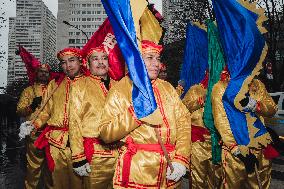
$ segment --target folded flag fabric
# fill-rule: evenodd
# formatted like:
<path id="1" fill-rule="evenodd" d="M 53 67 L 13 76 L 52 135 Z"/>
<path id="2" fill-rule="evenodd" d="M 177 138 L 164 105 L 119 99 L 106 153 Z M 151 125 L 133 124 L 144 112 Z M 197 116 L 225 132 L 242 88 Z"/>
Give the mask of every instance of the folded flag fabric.
<path id="1" fill-rule="evenodd" d="M 248 91 L 248 86 L 254 77 L 258 74 L 267 51 L 267 47 L 262 33 L 265 31 L 261 24 L 265 20 L 264 13 L 261 9 L 256 9 L 255 4 L 251 4 L 246 1 L 240 0 L 239 1 L 233 0 L 212 0 L 213 6 L 216 17 L 221 42 L 224 50 L 225 60 L 231 76 L 230 81 L 223 97 L 224 106 L 230 125 L 232 132 L 237 143 L 241 147 L 241 151 L 246 154 L 249 147 L 258 147 L 258 145 L 266 145 L 269 139 L 269 136 L 263 124 L 255 114 L 243 114 L 239 101 L 245 97 L 245 95 Z M 252 137 L 255 138 L 259 138 L 256 140 L 251 140 L 251 135 L 248 131 L 248 127 L 254 127 L 258 130 Z"/>

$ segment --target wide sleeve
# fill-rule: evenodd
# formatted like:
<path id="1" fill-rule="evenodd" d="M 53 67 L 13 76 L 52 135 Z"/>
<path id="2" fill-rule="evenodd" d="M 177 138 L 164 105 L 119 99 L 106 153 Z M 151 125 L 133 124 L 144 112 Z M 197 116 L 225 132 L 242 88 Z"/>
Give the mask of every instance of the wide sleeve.
<path id="1" fill-rule="evenodd" d="M 233 149 L 236 145 L 237 144 L 232 133 L 228 119 L 223 105 L 222 98 L 225 91 L 225 88 L 224 83 L 217 82 L 219 83 L 215 84 L 212 90 L 211 96 L 212 104 L 212 110 L 213 114 L 214 122 L 216 128 L 220 134 L 223 142 L 229 149 L 233 150 Z"/>
<path id="2" fill-rule="evenodd" d="M 51 95 L 53 95 L 54 90 L 55 86 L 56 88 L 58 87 L 54 80 L 53 80 L 48 84 L 47 89 L 43 96 L 43 100 L 41 104 L 42 107 L 44 104 L 44 108 L 43 108 L 40 112 L 41 107 L 38 109 L 37 109 L 34 115 L 38 114 L 38 116 L 31 119 L 34 119 L 33 124 L 37 130 L 41 128 L 46 124 L 50 117 L 50 113 L 53 105 L 53 99 Z M 37 111 L 40 111 L 39 114 Z"/>
<path id="3" fill-rule="evenodd" d="M 173 161 L 179 162 L 188 168 L 190 167 L 190 163 L 191 145 L 191 120 L 190 113 L 180 99 L 176 92 L 173 89 L 172 93 L 175 103 L 175 115 L 174 115 L 176 119 L 176 145 L 175 150 L 176 148 L 174 159 Z"/>
<path id="4" fill-rule="evenodd" d="M 127 98 L 123 95 L 119 93 L 116 89 L 112 88 L 109 93 L 105 104 L 104 109 L 101 114 L 99 122 L 100 133 L 100 137 L 104 142 L 109 143 L 116 141 L 121 139 L 127 135 L 132 131 L 138 127 L 139 127 L 139 120 L 135 119 L 136 116 L 132 110 L 133 110 L 131 105 Z"/>
<path id="5" fill-rule="evenodd" d="M 277 106 L 270 95 L 269 94 L 266 89 L 265 86 L 260 80 L 254 79 L 252 83 L 252 85 L 251 89 L 255 91 L 251 93 L 255 94 L 254 95 L 253 98 L 255 97 L 257 101 L 257 107 L 256 111 L 258 115 L 266 117 L 272 117 L 277 111 Z"/>
<path id="6" fill-rule="evenodd" d="M 204 105 L 204 101 L 206 94 L 206 89 L 205 89 L 199 84 L 200 85 L 195 85 L 190 88 L 184 97 L 182 101 L 191 113 L 203 107 Z"/>
<path id="7" fill-rule="evenodd" d="M 34 96 L 33 92 L 31 87 L 26 88 L 23 92 L 22 92 L 19 100 L 17 106 L 17 114 L 22 117 L 26 117 L 31 115 L 32 113 L 32 108 L 31 110 L 30 106 L 33 100 Z"/>

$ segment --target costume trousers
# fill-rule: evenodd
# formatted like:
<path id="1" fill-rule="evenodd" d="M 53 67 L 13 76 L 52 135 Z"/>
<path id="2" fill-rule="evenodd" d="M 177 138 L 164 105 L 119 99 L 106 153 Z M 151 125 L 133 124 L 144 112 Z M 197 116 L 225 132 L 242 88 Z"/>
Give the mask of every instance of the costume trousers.
<path id="1" fill-rule="evenodd" d="M 45 159 L 45 154 L 43 150 L 41 150 L 37 149 L 34 145 L 34 141 L 36 140 L 37 136 L 33 135 L 26 138 L 26 149 L 27 167 L 25 181 L 25 188 L 28 189 L 34 189 L 42 187 L 39 183 L 44 181 L 44 187 L 48 189 L 51 188 L 52 183 L 50 171 L 48 170 Z"/>
<path id="2" fill-rule="evenodd" d="M 192 143 L 191 167 L 192 189 L 201 189 L 206 188 L 211 189 L 216 188 L 220 188 L 221 182 L 222 182 L 221 177 L 221 165 L 216 165 L 212 164 L 212 158 L 210 136 L 206 137 L 206 141 L 202 142 L 197 141 Z"/>
<path id="3" fill-rule="evenodd" d="M 223 147 L 222 152 L 222 165 L 223 179 L 221 188 L 226 189 L 236 189 L 240 188 L 245 189 L 258 189 L 258 185 L 257 178 L 255 172 L 252 172 L 254 173 L 248 175 L 246 172 L 245 167 L 242 161 L 238 158 L 233 155 L 227 148 Z M 254 152 L 259 162 L 259 164 L 258 171 L 263 188 L 264 189 L 269 189 L 270 184 L 271 180 L 271 171 L 272 165 L 271 160 L 266 159 L 263 155 L 263 154 L 262 150 L 258 150 Z"/>
<path id="4" fill-rule="evenodd" d="M 89 177 L 86 177 L 84 178 L 85 186 L 86 189 L 112 189 L 113 187 L 113 182 L 112 182 L 114 174 L 115 169 L 115 165 L 117 158 L 113 157 L 101 157 L 93 156 L 93 158 L 90 167 L 91 165 L 91 172 L 89 175 Z"/>
<path id="5" fill-rule="evenodd" d="M 55 165 L 54 171 L 52 172 L 53 188 L 56 189 L 80 189 L 84 188 L 83 185 L 83 177 L 77 176 L 73 169 L 71 157 L 71 151 L 69 147 L 64 148 L 66 149 L 61 149 L 50 145 L 50 149 L 51 155 L 54 161 Z"/>

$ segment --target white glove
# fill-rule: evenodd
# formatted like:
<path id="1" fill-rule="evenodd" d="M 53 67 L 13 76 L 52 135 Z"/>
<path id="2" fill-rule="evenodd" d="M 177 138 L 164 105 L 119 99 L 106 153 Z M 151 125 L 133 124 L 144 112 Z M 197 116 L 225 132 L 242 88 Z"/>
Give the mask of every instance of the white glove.
<path id="1" fill-rule="evenodd" d="M 248 103 L 244 108 L 244 110 L 250 110 L 251 112 L 255 112 L 256 108 L 257 102 L 256 100 L 250 97 L 249 98 L 249 102 Z"/>
<path id="2" fill-rule="evenodd" d="M 172 173 L 170 168 L 169 166 L 167 167 L 166 178 L 169 180 L 174 180 L 176 182 L 183 176 L 186 174 L 186 167 L 183 165 L 179 163 L 175 162 L 172 163 L 174 170 Z"/>
<path id="3" fill-rule="evenodd" d="M 87 163 L 79 167 L 75 168 L 73 168 L 76 174 L 78 174 L 80 176 L 89 176 L 89 174 L 91 171 L 91 169 L 89 163 Z"/>
<path id="4" fill-rule="evenodd" d="M 25 121 L 27 122 L 23 122 L 20 126 L 20 130 L 19 135 L 20 140 L 24 139 L 28 134 L 29 136 L 31 132 L 34 128 L 33 124 L 29 121 Z"/>

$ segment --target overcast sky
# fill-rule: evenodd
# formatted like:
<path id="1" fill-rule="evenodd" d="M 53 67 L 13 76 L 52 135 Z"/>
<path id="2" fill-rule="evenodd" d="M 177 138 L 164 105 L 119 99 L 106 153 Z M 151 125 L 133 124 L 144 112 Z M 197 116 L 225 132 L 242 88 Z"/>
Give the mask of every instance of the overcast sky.
<path id="1" fill-rule="evenodd" d="M 8 49 L 8 37 L 9 21 L 9 17 L 17 16 L 16 15 L 16 0 L 0 0 L 0 87 L 6 86 L 7 80 L 7 70 L 8 64 L 7 66 L 8 53 L 7 55 Z M 43 1 L 52 12 L 53 13 L 56 18 L 57 16 L 58 4 L 58 0 L 43 0 Z M 149 2 L 153 3 L 157 6 L 155 6 L 158 10 L 160 13 L 162 10 L 162 0 L 149 0 Z M 1 89 L 0 92 L 1 94 Z"/>

